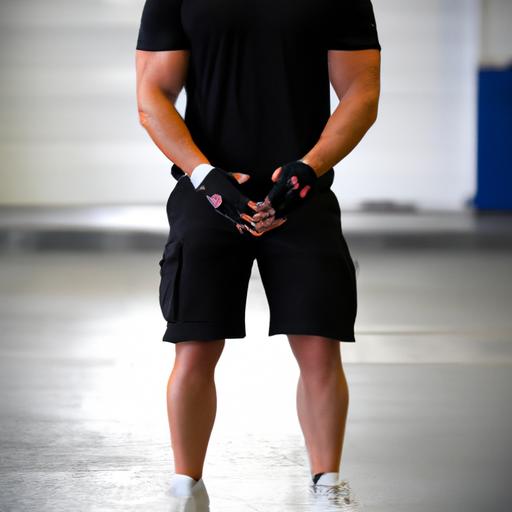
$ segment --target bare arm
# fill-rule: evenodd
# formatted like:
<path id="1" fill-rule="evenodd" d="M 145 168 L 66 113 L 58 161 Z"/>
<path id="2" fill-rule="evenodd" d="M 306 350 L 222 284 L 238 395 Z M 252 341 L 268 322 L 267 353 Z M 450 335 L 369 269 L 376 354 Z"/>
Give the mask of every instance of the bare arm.
<path id="1" fill-rule="evenodd" d="M 174 106 L 178 96 L 184 85 L 188 68 L 189 50 L 180 50 L 152 52 L 136 50 L 136 81 L 139 118 L 141 124 L 161 151 L 174 163 L 189 175 L 196 166 L 201 163 L 210 163 L 206 157 L 195 144 L 183 119 Z"/>
<path id="2" fill-rule="evenodd" d="M 329 78 L 338 97 L 340 102 L 330 117 L 317 143 L 301 160 L 310 165 L 318 176 L 323 174 L 349 154 L 360 141 L 375 121 L 377 117 L 380 88 L 380 50 L 367 50 L 351 51 L 329 50 L 328 55 Z"/>

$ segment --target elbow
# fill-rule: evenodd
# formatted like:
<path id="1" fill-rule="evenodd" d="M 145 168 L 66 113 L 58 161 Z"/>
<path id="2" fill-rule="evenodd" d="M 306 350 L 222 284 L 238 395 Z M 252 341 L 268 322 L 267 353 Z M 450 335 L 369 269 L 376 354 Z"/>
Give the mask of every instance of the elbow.
<path id="1" fill-rule="evenodd" d="M 139 124 L 145 128 L 147 127 L 149 120 L 150 115 L 149 114 L 150 110 L 150 106 L 148 105 L 148 101 L 145 95 L 139 93 L 137 96 L 137 104 Z"/>
<path id="2" fill-rule="evenodd" d="M 177 98 L 177 94 L 165 91 L 160 88 L 153 88 L 141 87 L 137 96 L 137 103 L 139 123 L 145 128 L 147 128 L 152 119 L 159 111 L 175 104 Z"/>
<path id="3" fill-rule="evenodd" d="M 139 106 L 138 109 L 138 115 L 139 123 L 143 128 L 147 129 L 149 122 L 149 115 L 144 108 L 143 108 Z"/>
<path id="4" fill-rule="evenodd" d="M 370 94 L 365 98 L 364 104 L 366 116 L 369 124 L 369 127 L 373 125 L 377 120 L 378 116 L 379 104 L 379 96 L 378 91 L 374 93 Z"/>
<path id="5" fill-rule="evenodd" d="M 369 121 L 371 127 L 377 121 L 378 115 L 378 101 L 375 101 L 369 108 Z"/>
<path id="6" fill-rule="evenodd" d="M 152 116 L 152 114 L 156 106 L 155 103 L 156 99 L 154 95 L 148 93 L 143 88 L 137 96 L 137 104 L 139 124 L 146 129 L 147 128 Z"/>
<path id="7" fill-rule="evenodd" d="M 157 106 L 149 99 L 143 98 L 139 98 L 137 107 L 138 109 L 138 117 L 140 125 L 147 130 L 155 113 Z"/>

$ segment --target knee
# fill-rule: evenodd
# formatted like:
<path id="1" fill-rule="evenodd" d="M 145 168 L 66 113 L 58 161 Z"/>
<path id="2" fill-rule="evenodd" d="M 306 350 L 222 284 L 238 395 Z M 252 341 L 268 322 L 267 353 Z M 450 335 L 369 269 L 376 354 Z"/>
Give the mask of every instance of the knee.
<path id="1" fill-rule="evenodd" d="M 301 375 L 306 378 L 328 376 L 339 373 L 342 369 L 341 354 L 339 342 L 331 339 L 318 336 L 290 336 L 290 343 L 300 369 Z"/>
<path id="2" fill-rule="evenodd" d="M 307 350 L 307 353 L 300 354 L 303 357 L 298 357 L 298 361 L 301 379 L 305 385 L 323 385 L 335 380 L 343 379 L 344 375 L 343 368 L 340 356 L 336 349 L 339 349 L 339 346 L 328 346 L 321 343 L 316 345 L 316 350 Z"/>
<path id="3" fill-rule="evenodd" d="M 300 377 L 304 385 L 308 387 L 323 387 L 335 381 L 344 380 L 344 375 L 342 365 L 328 361 L 323 361 L 317 364 L 307 364 L 300 368 Z"/>
<path id="4" fill-rule="evenodd" d="M 211 342 L 199 342 L 186 347 L 182 345 L 177 351 L 173 371 L 176 376 L 189 382 L 198 382 L 209 381 L 213 379 L 216 366 L 223 348 L 223 343 Z"/>

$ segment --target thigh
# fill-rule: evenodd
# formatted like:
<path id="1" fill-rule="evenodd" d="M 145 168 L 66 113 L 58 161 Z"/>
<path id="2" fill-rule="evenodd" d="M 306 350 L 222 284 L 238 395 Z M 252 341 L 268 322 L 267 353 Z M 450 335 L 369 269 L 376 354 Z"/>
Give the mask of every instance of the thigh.
<path id="1" fill-rule="evenodd" d="M 240 337 L 245 329 L 244 322 L 247 291 L 253 260 L 250 241 L 245 235 L 241 235 L 233 224 L 216 212 L 201 194 L 195 191 L 189 179 L 185 177 L 179 179 L 166 204 L 170 230 L 161 261 L 160 301 L 163 315 L 169 324 L 164 341 L 180 341 L 198 339 L 219 339 L 229 337 Z"/>
<path id="2" fill-rule="evenodd" d="M 340 207 L 337 198 L 331 188 L 320 192 L 301 208 L 290 215 L 284 225 L 260 237 L 261 242 L 257 254 L 258 266 L 269 304 L 270 312 L 269 335 L 280 334 L 309 334 L 346 341 L 354 341 L 354 325 L 357 308 L 357 293 L 355 269 L 349 249 L 342 232 Z"/>

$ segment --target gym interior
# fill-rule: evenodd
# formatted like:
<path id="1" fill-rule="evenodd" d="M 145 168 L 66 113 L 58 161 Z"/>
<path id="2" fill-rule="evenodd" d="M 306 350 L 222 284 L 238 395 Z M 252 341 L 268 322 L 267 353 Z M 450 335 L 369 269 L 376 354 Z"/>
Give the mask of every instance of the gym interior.
<path id="1" fill-rule="evenodd" d="M 155 147 L 139 123 L 135 93 L 134 47 L 143 0 L 45 0 L 4 0 L 0 6 L 0 107 L 2 118 L 0 132 L 0 512 L 167 511 L 164 492 L 173 469 L 164 390 L 174 358 L 174 346 L 160 341 L 165 327 L 158 303 L 159 260 L 169 228 L 164 205 L 176 181 L 170 174 L 170 162 Z M 504 512 L 510 510 L 510 468 L 512 464 L 512 110 L 512 2 L 505 0 L 373 0 L 382 48 L 382 87 L 378 120 L 357 148 L 335 168 L 334 190 L 340 202 L 343 231 L 356 265 L 358 291 L 357 342 L 340 344 L 350 390 L 350 404 L 341 470 L 355 494 L 350 504 L 325 510 L 392 512 Z M 309 466 L 294 407 L 298 369 L 284 335 L 268 336 L 268 307 L 256 264 L 249 285 L 245 339 L 228 339 L 216 372 L 218 411 L 204 470 L 213 512 L 302 512 L 317 510 L 304 495 Z M 179 112 L 184 113 L 186 92 L 177 101 Z M 332 107 L 338 100 L 331 89 Z"/>

